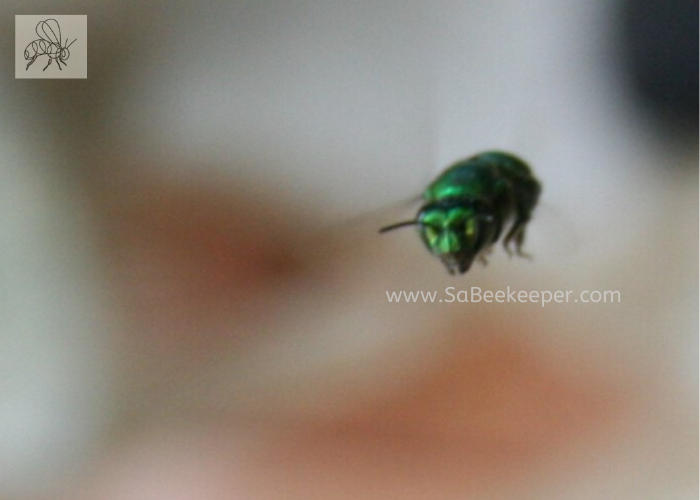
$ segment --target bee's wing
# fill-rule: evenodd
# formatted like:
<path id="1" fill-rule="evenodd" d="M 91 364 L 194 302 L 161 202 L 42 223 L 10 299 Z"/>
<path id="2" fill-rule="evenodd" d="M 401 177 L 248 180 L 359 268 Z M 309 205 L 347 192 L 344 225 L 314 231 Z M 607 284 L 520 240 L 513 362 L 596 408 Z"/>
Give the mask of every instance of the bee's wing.
<path id="1" fill-rule="evenodd" d="M 570 258 L 579 252 L 583 245 L 574 215 L 565 211 L 560 207 L 545 203 L 540 203 L 527 227 L 526 240 L 523 249 L 535 258 L 541 257 L 548 259 L 565 260 Z"/>
<path id="2" fill-rule="evenodd" d="M 380 234 L 378 230 L 393 223 L 415 219 L 417 207 L 421 197 L 415 196 L 384 207 L 378 208 L 319 229 L 315 230 L 304 239 L 305 243 L 303 248 L 299 248 L 295 252 L 299 258 L 314 263 L 322 262 L 338 258 L 354 251 L 371 252 L 384 242 L 388 241 L 389 237 Z"/>
<path id="3" fill-rule="evenodd" d="M 378 233 L 381 228 L 400 221 L 398 219 L 405 220 L 415 218 L 415 212 L 411 212 L 412 207 L 414 207 L 421 201 L 421 196 L 417 195 L 400 201 L 387 206 L 372 210 L 359 215 L 352 218 L 343 223 L 347 230 L 355 227 L 366 226 L 373 228 Z"/>
<path id="4" fill-rule="evenodd" d="M 60 48 L 61 44 L 61 34 L 60 27 L 58 23 L 55 19 L 47 19 L 49 20 L 42 21 L 38 23 L 35 30 L 38 36 L 42 39 L 50 43 L 56 43 Z"/>

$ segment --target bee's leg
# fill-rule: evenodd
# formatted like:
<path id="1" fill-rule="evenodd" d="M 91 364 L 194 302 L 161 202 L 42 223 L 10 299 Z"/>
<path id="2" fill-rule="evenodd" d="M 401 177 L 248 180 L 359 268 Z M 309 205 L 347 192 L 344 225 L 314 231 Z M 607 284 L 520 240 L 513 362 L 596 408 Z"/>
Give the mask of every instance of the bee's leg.
<path id="1" fill-rule="evenodd" d="M 522 250 L 522 245 L 524 244 L 525 236 L 526 224 L 523 224 L 518 232 L 515 237 L 516 252 L 518 256 L 523 257 L 528 259 L 532 259 L 532 256 Z"/>
<path id="2" fill-rule="evenodd" d="M 511 243 L 520 229 L 526 222 L 521 222 L 519 216 L 518 216 L 512 225 L 508 232 L 503 241 L 503 246 L 509 257 L 509 258 L 513 256 L 513 252 L 511 248 Z"/>
<path id="3" fill-rule="evenodd" d="M 511 214 L 517 210 L 517 203 L 516 198 L 510 183 L 501 182 L 500 188 L 500 193 L 494 200 L 493 205 L 496 209 L 494 214 L 496 230 L 492 242 L 495 243 L 499 240 Z M 510 257 L 512 253 L 508 246 L 507 241 L 504 240 L 503 246 Z M 512 233 L 512 227 L 510 231 Z"/>
<path id="4" fill-rule="evenodd" d="M 508 214 L 512 212 L 516 205 L 513 193 L 510 184 L 502 182 L 497 189 L 499 193 L 494 200 L 493 205 L 496 209 L 494 212 L 495 229 L 493 239 L 494 244 L 500 237 L 504 228 L 505 223 L 508 218 Z"/>
<path id="5" fill-rule="evenodd" d="M 530 210 L 519 213 L 513 225 L 504 240 L 503 245 L 509 256 L 512 256 L 512 250 L 510 246 L 512 242 L 515 247 L 515 253 L 521 257 L 531 258 L 531 256 L 524 252 L 522 249 L 525 239 L 525 232 L 527 224 L 530 219 Z"/>
<path id="6" fill-rule="evenodd" d="M 512 256 L 513 252 L 511 248 L 511 245 L 522 230 L 527 222 L 527 219 L 518 214 L 517 217 L 503 241 L 503 245 L 510 258 Z M 517 247 L 517 240 L 516 243 L 516 249 Z"/>
<path id="7" fill-rule="evenodd" d="M 531 215 L 537 203 L 541 189 L 539 184 L 535 180 L 530 180 L 522 185 L 516 194 L 517 202 L 515 208 L 516 213 L 514 222 L 503 242 L 504 247 L 510 256 L 512 255 L 511 242 L 514 242 L 516 253 L 519 256 L 530 258 L 521 248 L 524 243 L 525 233 L 525 229 L 531 218 Z"/>
<path id="8" fill-rule="evenodd" d="M 34 63 L 37 58 L 37 56 L 34 56 L 27 65 L 26 67 L 27 71 L 29 67 Z"/>
<path id="9" fill-rule="evenodd" d="M 507 237 L 503 242 L 503 247 L 508 255 L 509 259 L 513 255 L 512 251 L 509 246 L 509 241 Z"/>
<path id="10" fill-rule="evenodd" d="M 58 66 L 60 71 L 61 70 L 62 70 L 60 63 L 60 60 L 58 59 L 56 59 L 56 63 Z"/>
<path id="11" fill-rule="evenodd" d="M 51 64 L 52 60 L 50 57 L 49 60 L 47 64 L 44 68 L 43 71 L 45 71 Z"/>
<path id="12" fill-rule="evenodd" d="M 491 241 L 497 241 L 501 234 L 503 229 L 503 218 L 499 213 L 494 219 L 494 229 L 493 240 Z"/>
<path id="13" fill-rule="evenodd" d="M 488 262 L 486 258 L 493 250 L 493 245 L 497 240 L 502 227 L 502 217 L 501 217 L 486 214 L 479 217 L 480 225 L 478 248 L 483 249 L 478 252 L 477 258 L 485 267 Z"/>
<path id="14" fill-rule="evenodd" d="M 488 247 L 488 248 L 481 252 L 478 257 L 479 260 L 484 267 L 487 266 L 488 262 L 487 256 L 491 254 L 493 251 L 493 247 Z"/>

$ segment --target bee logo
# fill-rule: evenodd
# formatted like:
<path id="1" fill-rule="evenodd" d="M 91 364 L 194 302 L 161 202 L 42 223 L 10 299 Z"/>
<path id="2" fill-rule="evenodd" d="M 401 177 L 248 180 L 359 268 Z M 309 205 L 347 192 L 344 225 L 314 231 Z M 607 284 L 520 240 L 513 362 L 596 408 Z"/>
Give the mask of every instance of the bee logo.
<path id="1" fill-rule="evenodd" d="M 48 56 L 48 62 L 42 71 L 45 71 L 55 59 L 60 71 L 62 70 L 61 63 L 67 66 L 66 60 L 70 57 L 69 47 L 78 39 L 74 39 L 69 45 L 66 38 L 65 46 L 62 41 L 60 26 L 57 20 L 53 19 L 48 19 L 38 23 L 35 30 L 40 39 L 35 40 L 28 44 L 24 51 L 24 58 L 29 61 L 26 67 L 26 71 L 35 62 L 37 58 L 44 55 Z"/>

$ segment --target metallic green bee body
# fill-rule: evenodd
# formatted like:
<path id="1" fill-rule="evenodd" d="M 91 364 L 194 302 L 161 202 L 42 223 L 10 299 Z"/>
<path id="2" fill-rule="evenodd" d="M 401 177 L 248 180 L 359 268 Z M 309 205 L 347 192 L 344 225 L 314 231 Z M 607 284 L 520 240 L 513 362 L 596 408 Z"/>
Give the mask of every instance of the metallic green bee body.
<path id="1" fill-rule="evenodd" d="M 525 228 L 537 203 L 542 188 L 526 163 L 513 155 L 502 152 L 485 152 L 454 164 L 439 176 L 423 193 L 424 204 L 419 211 L 415 220 L 403 222 L 382 228 L 381 233 L 411 225 L 418 225 L 420 237 L 430 252 L 439 258 L 451 274 L 467 272 L 477 256 L 485 261 L 484 254 L 498 241 L 507 222 L 513 220 L 503 242 L 506 251 L 511 254 L 510 244 L 514 244 L 518 255 L 524 255 L 521 249 L 524 242 Z"/>

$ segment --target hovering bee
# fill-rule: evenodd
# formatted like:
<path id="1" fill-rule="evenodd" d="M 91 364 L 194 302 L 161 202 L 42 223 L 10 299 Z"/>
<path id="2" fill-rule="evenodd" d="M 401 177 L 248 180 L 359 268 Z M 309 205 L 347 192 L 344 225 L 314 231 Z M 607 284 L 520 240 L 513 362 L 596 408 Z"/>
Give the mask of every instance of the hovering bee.
<path id="1" fill-rule="evenodd" d="M 477 256 L 486 265 L 485 255 L 499 239 L 506 223 L 512 219 L 512 224 L 502 242 L 505 249 L 511 256 L 513 244 L 518 255 L 525 256 L 522 250 L 526 226 L 538 201 L 542 187 L 524 161 L 509 153 L 494 151 L 488 151 L 455 163 L 442 173 L 423 193 L 424 204 L 420 209 L 415 219 L 390 225 L 380 229 L 380 234 L 403 227 L 417 226 L 422 240 L 430 252 L 441 260 L 450 274 L 465 274 Z"/>
<path id="2" fill-rule="evenodd" d="M 39 56 L 46 55 L 49 57 L 48 63 L 43 70 L 44 71 L 49 67 L 54 59 L 61 71 L 61 63 L 67 65 L 66 61 L 69 57 L 70 53 L 68 49 L 77 39 L 66 45 L 62 45 L 61 33 L 59 23 L 54 19 L 48 19 L 38 23 L 35 30 L 40 39 L 32 41 L 25 49 L 24 54 L 25 60 L 29 61 L 26 67 L 27 71 Z"/>

